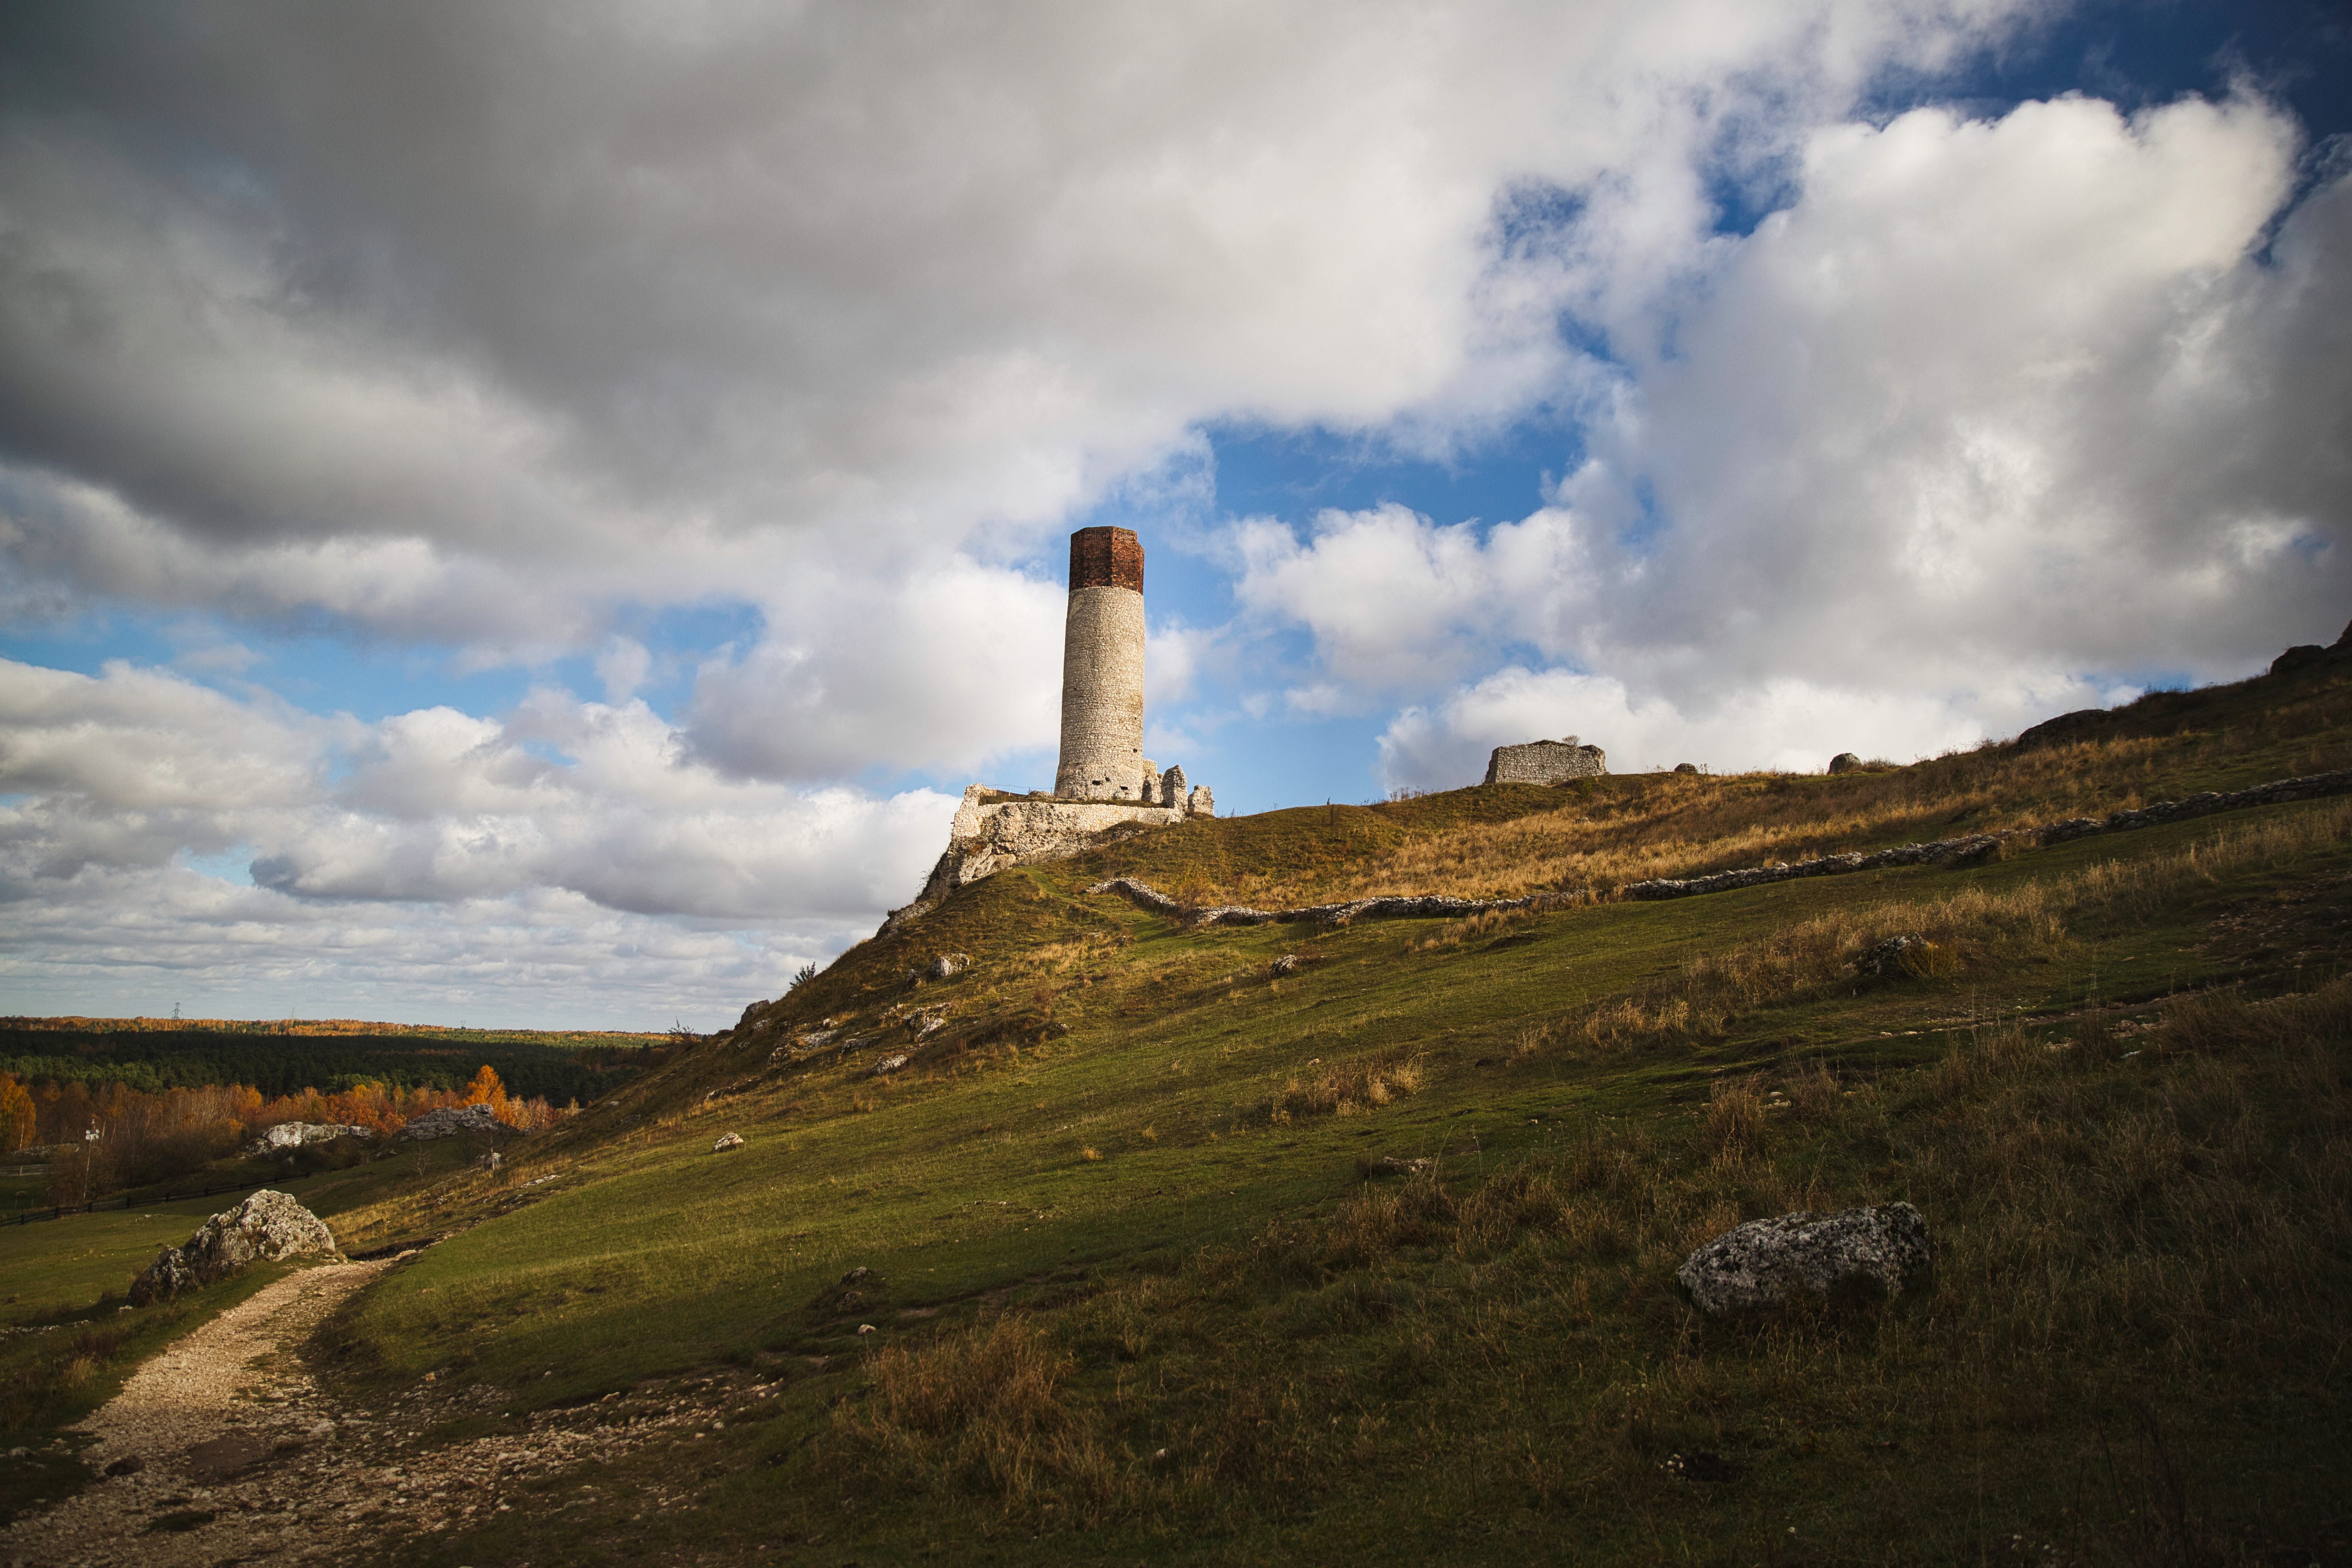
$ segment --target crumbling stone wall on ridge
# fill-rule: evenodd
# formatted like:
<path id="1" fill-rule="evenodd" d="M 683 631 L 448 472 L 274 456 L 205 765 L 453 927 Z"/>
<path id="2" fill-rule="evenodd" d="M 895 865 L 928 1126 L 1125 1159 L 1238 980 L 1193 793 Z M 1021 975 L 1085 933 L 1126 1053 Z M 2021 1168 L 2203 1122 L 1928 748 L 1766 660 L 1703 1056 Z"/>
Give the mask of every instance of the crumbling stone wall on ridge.
<path id="1" fill-rule="evenodd" d="M 1494 749 L 1484 784 L 1514 783 L 1553 784 L 1578 778 L 1605 775 L 1605 752 L 1598 746 L 1579 744 L 1578 737 L 1571 735 L 1559 741 L 1547 740 Z"/>
<path id="2" fill-rule="evenodd" d="M 975 784 L 967 788 L 952 824 L 950 842 L 915 903 L 893 912 L 890 923 L 921 914 L 961 888 L 1006 868 L 1075 857 L 1109 831 L 1125 826 L 1151 827 L 1171 826 L 1195 815 L 1213 816 L 1213 799 L 1206 785 L 1184 790 L 1181 767 L 1159 776 L 1161 803 L 1143 802 L 1140 777 L 1126 800 L 1090 802 L 1007 795 Z"/>

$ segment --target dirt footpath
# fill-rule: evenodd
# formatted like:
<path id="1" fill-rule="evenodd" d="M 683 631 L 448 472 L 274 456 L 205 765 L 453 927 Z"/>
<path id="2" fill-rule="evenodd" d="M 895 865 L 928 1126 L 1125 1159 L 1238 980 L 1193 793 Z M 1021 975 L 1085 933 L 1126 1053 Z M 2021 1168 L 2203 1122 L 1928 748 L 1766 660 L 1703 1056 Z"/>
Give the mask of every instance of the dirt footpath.
<path id="1" fill-rule="evenodd" d="M 77 1497 L 0 1531 L 0 1563 L 10 1568 L 212 1568 L 215 1565 L 404 1560 L 417 1542 L 520 1509 L 548 1523 L 617 1485 L 644 1510 L 681 1506 L 694 1483 L 667 1468 L 653 1477 L 619 1480 L 613 1464 L 646 1446 L 688 1446 L 771 1397 L 775 1385 L 730 1369 L 644 1383 L 588 1404 L 498 1418 L 512 1392 L 486 1383 L 456 1386 L 429 1373 L 373 1411 L 352 1410 L 326 1395 L 302 1364 L 299 1350 L 331 1310 L 392 1265 L 388 1262 L 318 1266 L 281 1279 L 147 1361 L 114 1399 L 76 1428 L 95 1439 L 83 1457 L 101 1476 Z M 444 1435 L 457 1419 L 497 1420 L 496 1431 L 450 1441 Z"/>
<path id="2" fill-rule="evenodd" d="M 66 1564 L 210 1565 L 229 1558 L 252 1563 L 289 1563 L 334 1554 L 343 1546 L 336 1512 L 352 1500 L 317 1485 L 316 1468 L 299 1461 L 332 1453 L 367 1424 L 325 1399 L 296 1355 L 297 1347 L 350 1292 L 383 1272 L 385 1262 L 321 1265 L 288 1276 L 194 1331 L 141 1366 L 116 1397 L 76 1427 L 96 1438 L 84 1458 L 103 1475 L 79 1495 L 43 1513 L 19 1519 L 0 1535 L 0 1559 L 29 1568 Z"/>

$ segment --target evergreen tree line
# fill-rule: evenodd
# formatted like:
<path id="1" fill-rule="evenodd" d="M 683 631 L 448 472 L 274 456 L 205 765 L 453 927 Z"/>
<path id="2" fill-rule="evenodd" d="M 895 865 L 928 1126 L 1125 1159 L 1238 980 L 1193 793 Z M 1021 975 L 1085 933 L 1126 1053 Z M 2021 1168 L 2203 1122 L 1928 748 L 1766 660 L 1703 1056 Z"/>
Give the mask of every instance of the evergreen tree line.
<path id="1" fill-rule="evenodd" d="M 368 1082 L 398 1089 L 462 1089 L 478 1064 L 490 1064 L 511 1094 L 559 1103 L 593 1101 L 659 1058 L 658 1050 L 610 1047 L 572 1049 L 515 1041 L 492 1047 L 453 1045 L 394 1034 L 262 1035 L 206 1028 L 129 1032 L 0 1026 L 0 1069 L 21 1079 L 81 1083 L 92 1090 L 116 1082 L 152 1095 L 175 1089 L 245 1084 L 271 1098 L 298 1094 L 316 1085 L 323 1093 L 348 1090 Z"/>

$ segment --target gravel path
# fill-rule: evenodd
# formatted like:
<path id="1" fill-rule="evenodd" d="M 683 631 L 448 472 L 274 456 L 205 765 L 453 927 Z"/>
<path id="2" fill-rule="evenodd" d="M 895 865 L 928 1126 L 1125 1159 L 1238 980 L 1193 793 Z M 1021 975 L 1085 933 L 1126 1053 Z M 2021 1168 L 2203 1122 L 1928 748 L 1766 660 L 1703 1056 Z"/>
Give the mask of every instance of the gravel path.
<path id="1" fill-rule="evenodd" d="M 640 1510 L 688 1506 L 696 1466 L 688 1461 L 625 1477 L 614 1464 L 646 1447 L 687 1448 L 762 1406 L 777 1386 L 739 1371 L 708 1371 L 613 1391 L 594 1402 L 499 1417 L 513 1392 L 487 1383 L 453 1384 L 428 1373 L 370 1410 L 352 1410 L 325 1394 L 301 1363 L 298 1350 L 332 1309 L 391 1262 L 316 1266 L 278 1281 L 146 1362 L 109 1405 L 78 1426 L 93 1439 L 84 1459 L 104 1474 L 78 1496 L 0 1531 L 0 1563 L 10 1568 L 187 1568 L 323 1562 L 403 1562 L 425 1540 L 480 1525 L 516 1508 L 560 1531 L 563 1513 L 617 1490 Z M 477 1436 L 453 1436 L 459 1422 L 493 1424 Z"/>
<path id="2" fill-rule="evenodd" d="M 326 1400 L 295 1351 L 335 1305 L 389 1265 L 367 1262 L 312 1267 L 282 1279 L 187 1335 L 139 1368 L 117 1396 L 78 1426 L 97 1439 L 84 1456 L 95 1469 L 113 1471 L 51 1510 L 18 1520 L 0 1535 L 0 1557 L 26 1568 L 113 1564 L 162 1568 L 223 1563 L 278 1563 L 337 1555 L 344 1544 L 338 1501 L 321 1471 L 344 1470 L 329 1457 L 369 1423 Z"/>

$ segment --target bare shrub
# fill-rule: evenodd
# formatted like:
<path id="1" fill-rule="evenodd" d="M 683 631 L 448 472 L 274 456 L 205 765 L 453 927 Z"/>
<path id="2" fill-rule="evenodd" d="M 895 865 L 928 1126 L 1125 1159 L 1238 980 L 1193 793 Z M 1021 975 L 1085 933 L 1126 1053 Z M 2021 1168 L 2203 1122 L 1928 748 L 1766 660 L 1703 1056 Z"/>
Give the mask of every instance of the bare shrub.
<path id="1" fill-rule="evenodd" d="M 875 1397 L 862 1408 L 844 1407 L 835 1417 L 854 1441 L 887 1467 L 947 1482 L 954 1489 L 999 1499 L 1005 1512 L 1030 1516 L 1048 1505 L 1068 1506 L 1088 1519 L 1098 1517 L 1116 1491 L 1117 1471 L 1096 1416 L 1087 1406 L 1065 1397 L 1064 1384 L 1074 1369 L 1072 1358 L 1024 1320 L 1007 1315 L 987 1327 L 945 1335 L 927 1347 L 884 1349 L 868 1363 Z"/>
<path id="2" fill-rule="evenodd" d="M 1514 1165 L 1481 1184 L 1458 1205 L 1457 1246 L 1492 1250 L 1508 1247 L 1524 1229 L 1549 1229 L 1559 1223 L 1567 1205 L 1549 1172 L 1526 1165 Z"/>
<path id="3" fill-rule="evenodd" d="M 1799 1117 L 1809 1122 L 1826 1120 L 1840 1109 L 1843 1092 L 1837 1079 L 1825 1063 L 1816 1058 L 1805 1062 L 1787 1076 L 1786 1091 Z"/>
<path id="4" fill-rule="evenodd" d="M 1418 1175 L 1394 1186 L 1365 1186 L 1341 1203 L 1326 1232 L 1326 1258 L 1334 1267 L 1357 1267 L 1375 1261 L 1405 1246 L 1425 1245 L 1439 1238 L 1457 1218 L 1455 1205 L 1433 1176 Z"/>
<path id="5" fill-rule="evenodd" d="M 1327 1068 L 1318 1075 L 1288 1079 L 1280 1091 L 1261 1102 L 1260 1110 L 1273 1123 L 1286 1123 L 1298 1117 L 1325 1115 L 1349 1116 L 1391 1103 L 1397 1096 L 1418 1091 L 1423 1081 L 1423 1071 L 1417 1058 L 1402 1059 L 1385 1057 Z"/>
<path id="6" fill-rule="evenodd" d="M 1709 1100 L 1701 1122 L 1701 1142 L 1712 1160 L 1719 1165 L 1738 1164 L 1764 1152 L 1767 1139 L 1766 1114 L 1763 1100 L 1753 1079 L 1718 1079 L 1711 1088 Z"/>

